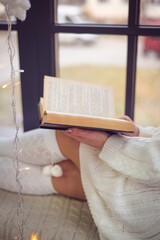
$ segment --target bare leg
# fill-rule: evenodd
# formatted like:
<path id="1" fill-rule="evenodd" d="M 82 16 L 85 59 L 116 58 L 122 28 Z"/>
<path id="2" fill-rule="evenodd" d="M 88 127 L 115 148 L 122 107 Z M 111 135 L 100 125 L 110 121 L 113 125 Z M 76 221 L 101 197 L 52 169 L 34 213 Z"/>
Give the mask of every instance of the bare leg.
<path id="1" fill-rule="evenodd" d="M 56 191 L 66 196 L 78 199 L 85 200 L 87 200 L 86 199 L 82 184 L 80 172 L 79 170 L 74 163 L 70 160 L 66 160 L 59 163 L 57 164 L 60 165 L 62 167 L 63 171 L 63 176 L 57 178 L 53 177 L 52 178 L 52 183 Z"/>
<path id="2" fill-rule="evenodd" d="M 65 157 L 69 159 L 76 165 L 78 169 L 80 169 L 79 154 L 79 149 L 80 143 L 77 141 L 67 136 L 61 131 L 57 131 L 56 134 L 57 142 L 61 152 Z"/>
<path id="3" fill-rule="evenodd" d="M 79 153 L 79 142 L 67 136 L 60 131 L 57 131 L 56 135 L 58 144 L 62 154 L 70 160 L 66 160 L 58 164 L 62 167 L 63 171 L 63 176 L 58 178 L 52 177 L 52 183 L 55 189 L 60 193 L 66 196 L 67 196 L 83 200 L 87 200 L 86 199 L 82 184 L 80 172 Z"/>

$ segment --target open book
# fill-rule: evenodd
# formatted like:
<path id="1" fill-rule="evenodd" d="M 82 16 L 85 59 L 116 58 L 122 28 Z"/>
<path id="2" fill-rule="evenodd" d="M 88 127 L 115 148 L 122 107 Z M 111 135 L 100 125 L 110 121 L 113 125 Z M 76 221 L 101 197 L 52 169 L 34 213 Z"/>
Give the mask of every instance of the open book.
<path id="1" fill-rule="evenodd" d="M 39 105 L 40 115 L 41 119 L 40 128 L 66 129 L 72 127 L 95 130 L 111 132 L 132 132 L 132 123 L 128 121 L 123 120 L 114 118 L 114 104 L 113 91 L 111 87 L 110 87 L 82 82 L 73 81 L 54 77 L 44 76 L 44 83 L 43 98 L 40 98 Z"/>

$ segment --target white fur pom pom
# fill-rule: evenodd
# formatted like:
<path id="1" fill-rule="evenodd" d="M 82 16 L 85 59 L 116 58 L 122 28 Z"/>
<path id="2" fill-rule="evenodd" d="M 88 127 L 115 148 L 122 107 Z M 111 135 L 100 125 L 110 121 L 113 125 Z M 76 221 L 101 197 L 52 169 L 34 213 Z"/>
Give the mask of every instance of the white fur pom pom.
<path id="1" fill-rule="evenodd" d="M 51 175 L 55 177 L 61 177 L 63 175 L 63 171 L 61 167 L 62 166 L 60 166 L 56 164 L 57 165 L 54 165 L 51 169 Z"/>
<path id="2" fill-rule="evenodd" d="M 63 175 L 63 171 L 61 167 L 57 164 L 53 166 L 52 165 L 48 165 L 44 167 L 42 171 L 43 175 L 47 176 L 60 177 Z"/>
<path id="3" fill-rule="evenodd" d="M 52 165 L 47 165 L 49 166 L 45 166 L 42 171 L 43 175 L 47 176 L 51 176 L 51 171 Z"/>

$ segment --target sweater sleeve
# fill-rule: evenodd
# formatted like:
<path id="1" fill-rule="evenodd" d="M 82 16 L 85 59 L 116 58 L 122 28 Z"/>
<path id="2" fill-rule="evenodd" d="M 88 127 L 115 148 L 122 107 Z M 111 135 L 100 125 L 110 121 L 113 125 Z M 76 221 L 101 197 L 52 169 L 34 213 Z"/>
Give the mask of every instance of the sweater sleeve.
<path id="1" fill-rule="evenodd" d="M 158 128 L 150 127 L 145 127 L 139 126 L 139 136 L 141 137 L 145 137 L 150 138 L 151 137 L 156 133 L 157 129 Z"/>
<path id="2" fill-rule="evenodd" d="M 160 184 L 160 128 L 154 129 L 152 137 L 127 137 L 118 135 L 114 135 L 110 137 L 106 142 L 102 150 L 99 155 L 100 159 L 107 163 L 111 168 L 124 175 L 138 182 L 145 184 L 151 185 L 155 185 Z"/>

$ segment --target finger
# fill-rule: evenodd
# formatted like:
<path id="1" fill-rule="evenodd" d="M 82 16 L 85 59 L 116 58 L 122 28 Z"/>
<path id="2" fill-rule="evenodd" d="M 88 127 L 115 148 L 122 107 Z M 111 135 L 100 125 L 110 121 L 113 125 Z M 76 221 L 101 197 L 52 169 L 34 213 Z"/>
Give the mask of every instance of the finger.
<path id="1" fill-rule="evenodd" d="M 87 130 L 76 128 L 70 128 L 65 131 L 66 132 L 69 134 L 73 134 L 71 135 L 75 136 L 85 137 L 89 136 L 89 135 L 94 133 L 96 131 Z"/>
<path id="2" fill-rule="evenodd" d="M 64 131 L 68 136 L 76 137 L 80 137 L 84 138 L 91 139 L 103 136 L 108 136 L 109 134 L 105 132 L 96 131 L 83 129 L 75 128 L 71 128 Z"/>
<path id="3" fill-rule="evenodd" d="M 132 119 L 126 115 L 119 117 L 119 119 L 130 121 L 132 121 Z"/>

